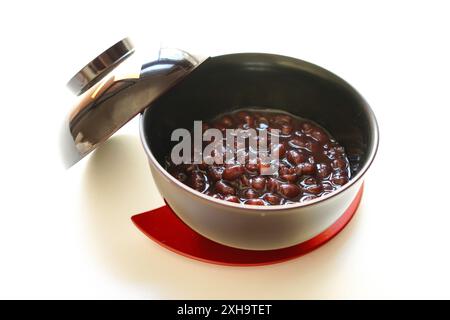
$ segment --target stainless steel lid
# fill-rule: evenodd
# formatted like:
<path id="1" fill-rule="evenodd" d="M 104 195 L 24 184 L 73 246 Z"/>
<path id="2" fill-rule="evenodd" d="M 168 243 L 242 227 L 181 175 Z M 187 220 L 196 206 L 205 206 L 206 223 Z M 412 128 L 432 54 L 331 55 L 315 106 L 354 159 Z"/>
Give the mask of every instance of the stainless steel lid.
<path id="1" fill-rule="evenodd" d="M 72 77 L 67 85 L 74 93 L 80 97 L 64 125 L 62 135 L 62 153 L 65 166 L 70 167 L 92 151 L 100 144 L 105 141 L 120 128 L 145 109 L 150 106 L 152 102 L 166 92 L 178 82 L 184 78 L 206 59 L 196 57 L 179 49 L 159 49 L 149 61 L 138 63 L 138 70 L 133 70 L 133 64 L 122 74 L 113 71 L 116 67 L 133 54 L 134 49 L 129 38 L 124 38 L 95 58 Z M 121 67 L 128 67 L 124 63 Z"/>

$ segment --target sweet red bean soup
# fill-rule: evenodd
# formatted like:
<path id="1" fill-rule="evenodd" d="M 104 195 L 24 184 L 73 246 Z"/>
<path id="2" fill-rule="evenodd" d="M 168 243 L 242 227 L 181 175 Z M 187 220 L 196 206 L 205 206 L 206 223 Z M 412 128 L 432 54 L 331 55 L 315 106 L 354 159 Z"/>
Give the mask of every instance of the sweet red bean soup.
<path id="1" fill-rule="evenodd" d="M 234 152 L 240 152 L 246 161 L 238 161 L 237 157 L 230 161 L 225 161 L 221 164 L 203 162 L 199 164 L 175 164 L 170 157 L 166 157 L 166 170 L 177 179 L 195 190 L 218 199 L 237 203 L 253 205 L 281 205 L 302 202 L 321 197 L 338 189 L 349 181 L 351 173 L 349 161 L 344 149 L 326 130 L 312 121 L 283 112 L 273 110 L 242 109 L 229 113 L 223 114 L 207 122 L 203 122 L 203 131 L 212 128 L 218 129 L 224 133 L 224 141 L 226 129 L 255 129 L 255 131 L 267 130 L 267 145 L 273 140 L 276 131 L 279 143 L 270 147 L 271 151 L 276 153 L 278 170 L 269 175 L 262 175 L 262 168 L 264 164 L 259 157 L 260 153 L 256 152 L 254 161 L 250 161 L 250 155 L 254 150 L 246 143 L 245 148 L 237 149 L 235 144 Z M 223 153 L 227 152 L 230 147 L 223 141 Z M 203 142 L 203 146 L 208 145 L 208 141 Z M 257 136 L 257 140 L 265 138 Z"/>

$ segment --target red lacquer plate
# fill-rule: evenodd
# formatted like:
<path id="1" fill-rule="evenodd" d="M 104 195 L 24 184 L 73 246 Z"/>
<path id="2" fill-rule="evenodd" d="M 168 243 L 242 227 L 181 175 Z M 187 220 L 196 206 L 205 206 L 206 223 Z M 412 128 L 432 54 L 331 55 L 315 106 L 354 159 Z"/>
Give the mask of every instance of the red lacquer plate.
<path id="1" fill-rule="evenodd" d="M 194 231 L 178 218 L 168 205 L 143 213 L 136 215 L 131 218 L 135 225 L 145 234 L 150 238 L 169 250 L 190 258 L 210 263 L 231 266 L 254 266 L 274 264 L 297 258 L 316 249 L 330 240 L 335 236 L 349 223 L 356 211 L 362 198 L 363 190 L 363 185 L 355 198 L 344 214 L 332 225 L 327 229 L 312 239 L 290 247 L 281 249 L 260 251 L 239 249 L 230 247 L 220 244 L 208 239 Z"/>

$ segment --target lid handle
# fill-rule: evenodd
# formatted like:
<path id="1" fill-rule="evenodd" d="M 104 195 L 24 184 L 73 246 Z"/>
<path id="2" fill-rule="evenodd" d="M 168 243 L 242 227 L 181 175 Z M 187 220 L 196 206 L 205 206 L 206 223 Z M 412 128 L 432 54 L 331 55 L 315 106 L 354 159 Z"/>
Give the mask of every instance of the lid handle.
<path id="1" fill-rule="evenodd" d="M 76 95 L 80 95 L 97 83 L 121 63 L 134 53 L 134 47 L 129 38 L 124 38 L 103 52 L 85 66 L 74 75 L 67 84 L 70 90 Z"/>

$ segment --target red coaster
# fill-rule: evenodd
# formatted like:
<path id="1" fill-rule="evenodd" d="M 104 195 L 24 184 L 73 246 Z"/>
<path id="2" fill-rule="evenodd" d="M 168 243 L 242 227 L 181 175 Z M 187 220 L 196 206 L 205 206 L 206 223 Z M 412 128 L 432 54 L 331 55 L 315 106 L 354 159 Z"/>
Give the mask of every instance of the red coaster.
<path id="1" fill-rule="evenodd" d="M 230 247 L 220 244 L 208 239 L 197 233 L 190 228 L 179 219 L 168 205 L 143 213 L 133 216 L 131 219 L 140 230 L 149 237 L 164 247 L 179 254 L 198 260 L 210 263 L 233 266 L 250 266 L 265 265 L 283 262 L 289 260 L 299 257 L 321 246 L 338 234 L 348 223 L 355 213 L 362 197 L 363 191 L 363 185 L 354 200 L 344 214 L 330 227 L 315 237 L 307 241 L 287 248 L 272 250 L 260 251 L 239 249 Z"/>

